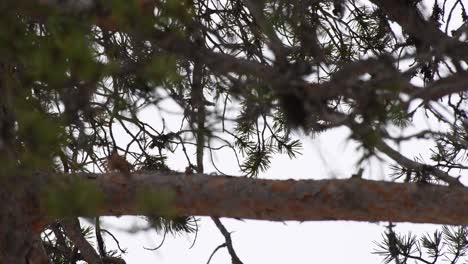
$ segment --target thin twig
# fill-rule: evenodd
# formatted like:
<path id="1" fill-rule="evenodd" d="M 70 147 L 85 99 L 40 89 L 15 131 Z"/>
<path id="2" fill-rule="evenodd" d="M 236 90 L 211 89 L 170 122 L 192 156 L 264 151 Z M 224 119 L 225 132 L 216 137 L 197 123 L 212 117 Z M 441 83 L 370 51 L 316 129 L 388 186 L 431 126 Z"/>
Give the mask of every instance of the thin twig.
<path id="1" fill-rule="evenodd" d="M 220 248 L 225 247 L 226 247 L 226 243 L 224 243 L 222 244 L 215 248 L 215 249 L 210 256 L 207 262 L 207 264 L 209 264 L 211 260 L 214 255 Z"/>
<path id="2" fill-rule="evenodd" d="M 243 264 L 243 263 L 239 258 L 236 253 L 233 247 L 230 233 L 227 230 L 221 222 L 218 217 L 213 217 L 211 218 L 217 227 L 225 238 L 225 243 L 227 247 L 228 251 L 231 256 L 232 262 L 234 264 Z"/>

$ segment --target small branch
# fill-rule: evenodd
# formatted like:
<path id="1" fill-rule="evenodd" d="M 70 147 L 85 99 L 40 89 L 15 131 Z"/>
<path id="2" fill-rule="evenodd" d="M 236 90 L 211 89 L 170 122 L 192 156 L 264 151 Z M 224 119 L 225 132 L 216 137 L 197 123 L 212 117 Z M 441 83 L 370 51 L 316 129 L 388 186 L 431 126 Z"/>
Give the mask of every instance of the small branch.
<path id="1" fill-rule="evenodd" d="M 126 251 L 126 249 L 122 249 L 120 246 L 120 244 L 117 238 L 109 231 L 105 229 L 101 229 L 101 231 L 106 233 L 112 237 L 112 238 L 116 244 L 120 252 L 124 254 L 124 253 L 128 253 Z"/>
<path id="2" fill-rule="evenodd" d="M 95 228 L 96 240 L 98 248 L 99 254 L 103 257 L 104 257 L 108 254 L 106 254 L 105 245 L 104 241 L 102 237 L 100 225 L 100 221 L 99 217 L 96 217 L 95 222 Z"/>
<path id="3" fill-rule="evenodd" d="M 412 96 L 414 98 L 419 98 L 425 101 L 436 101 L 442 98 L 442 97 L 457 93 L 464 92 L 468 91 L 468 72 L 464 72 L 462 73 L 456 74 L 436 81 L 432 83 L 426 88 L 417 90 Z"/>
<path id="4" fill-rule="evenodd" d="M 388 145 L 382 140 L 376 144 L 377 149 L 378 149 L 387 155 L 398 163 L 402 166 L 412 170 L 421 171 L 424 166 L 430 167 L 430 174 L 434 176 L 438 179 L 449 184 L 451 186 L 463 186 L 461 182 L 458 179 L 451 176 L 447 173 L 437 168 L 432 167 L 428 165 L 422 164 L 411 160 L 402 155 L 401 153 L 395 150 Z"/>
<path id="5" fill-rule="evenodd" d="M 53 232 L 55 237 L 56 237 L 57 243 L 58 245 L 57 246 L 67 258 L 71 260 L 73 257 L 73 253 L 71 249 L 67 246 L 65 238 L 62 231 L 59 229 L 60 227 L 59 223 L 53 223 L 50 227 L 50 228 Z"/>
<path id="6" fill-rule="evenodd" d="M 374 143 L 374 147 L 388 156 L 402 166 L 412 170 L 419 171 L 423 170 L 426 167 L 431 168 L 429 173 L 438 179 L 454 187 L 464 187 L 458 178 L 452 177 L 448 173 L 429 165 L 420 163 L 409 159 L 403 155 L 399 152 L 390 147 L 382 138 L 375 137 L 376 142 Z M 356 134 L 361 137 L 366 137 L 371 134 L 378 133 L 372 127 L 354 122 L 348 120 L 347 126 Z M 340 114 L 338 115 L 344 116 Z"/>
<path id="7" fill-rule="evenodd" d="M 228 251 L 231 256 L 232 262 L 232 264 L 243 264 L 241 260 L 238 257 L 233 247 L 230 233 L 229 233 L 219 219 L 220 218 L 214 217 L 212 217 L 212 219 L 215 224 L 225 238 L 225 243 L 227 247 Z"/>
<path id="8" fill-rule="evenodd" d="M 67 218 L 69 219 L 64 219 L 60 222 L 65 231 L 65 232 L 68 237 L 75 245 L 79 249 L 81 254 L 86 262 L 90 263 L 103 264 L 100 257 L 89 242 L 88 242 L 84 236 L 83 236 L 78 218 Z"/>
<path id="9" fill-rule="evenodd" d="M 286 50 L 283 43 L 276 34 L 275 30 L 271 24 L 271 23 L 267 21 L 263 12 L 263 6 L 260 1 L 243 0 L 242 1 L 249 11 L 249 12 L 253 17 L 256 23 L 253 25 L 256 27 L 260 27 L 267 38 L 268 39 L 267 44 L 273 52 L 275 56 L 276 61 L 286 62 Z M 252 29 L 253 32 L 257 29 Z"/>
<path id="10" fill-rule="evenodd" d="M 467 43 L 462 42 L 450 37 L 438 29 L 436 24 L 425 21 L 422 15 L 416 7 L 411 5 L 410 1 L 388 0 L 371 0 L 371 2 L 380 7 L 384 12 L 388 14 L 389 18 L 398 23 L 403 29 L 405 31 L 415 37 L 425 45 L 435 47 L 440 52 L 448 55 L 454 58 L 466 60 L 468 57 L 468 47 Z"/>
<path id="11" fill-rule="evenodd" d="M 212 258 L 217 251 L 223 247 L 227 246 L 226 245 L 226 243 L 224 243 L 222 244 L 215 248 L 215 249 L 210 256 L 207 262 L 207 264 L 209 264 Z"/>

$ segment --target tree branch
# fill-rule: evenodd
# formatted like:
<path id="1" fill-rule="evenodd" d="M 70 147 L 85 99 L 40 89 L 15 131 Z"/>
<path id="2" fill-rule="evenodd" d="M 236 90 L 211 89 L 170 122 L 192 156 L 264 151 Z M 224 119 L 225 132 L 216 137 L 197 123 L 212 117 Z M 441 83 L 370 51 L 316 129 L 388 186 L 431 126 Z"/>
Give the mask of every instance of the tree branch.
<path id="1" fill-rule="evenodd" d="M 459 58 L 464 60 L 468 60 L 468 45 L 455 39 L 451 38 L 438 29 L 435 24 L 425 21 L 416 6 L 412 6 L 411 1 L 401 0 L 371 0 L 371 2 L 378 6 L 403 28 L 406 32 L 415 37 L 426 45 L 436 47 L 441 52 L 449 55 L 454 58 Z"/>
<path id="2" fill-rule="evenodd" d="M 89 263 L 102 263 L 101 259 L 95 250 L 84 237 L 81 231 L 80 223 L 78 218 L 68 218 L 70 219 L 65 219 L 61 221 L 63 227 L 67 236 L 80 251 L 85 261 Z"/>
<path id="3" fill-rule="evenodd" d="M 89 204 L 97 204 L 96 208 L 73 208 L 73 214 L 83 216 L 108 215 L 143 215 L 147 214 L 170 215 L 191 215 L 225 217 L 278 221 L 295 220 L 299 221 L 320 220 L 386 221 L 399 222 L 428 223 L 460 225 L 468 225 L 468 188 L 459 186 L 450 187 L 409 183 L 397 183 L 362 180 L 274 180 L 254 179 L 242 177 L 216 176 L 197 174 L 188 177 L 182 173 L 135 172 L 129 182 L 123 183 L 115 180 L 116 175 L 106 174 L 93 178 L 91 174 L 57 175 L 49 181 L 66 193 L 71 191 L 75 182 L 86 181 L 87 187 L 99 193 L 93 197 L 103 197 L 100 201 L 90 197 Z M 51 214 L 44 203 L 41 208 L 42 214 Z M 65 204 L 74 204 L 73 200 L 68 201 L 64 200 Z M 52 218 L 58 216 L 48 215 Z"/>
<path id="4" fill-rule="evenodd" d="M 417 162 L 409 159 L 404 156 L 399 152 L 395 150 L 388 145 L 382 140 L 381 140 L 376 144 L 376 148 L 384 153 L 394 160 L 399 164 L 407 168 L 417 171 L 421 171 L 425 165 L 430 167 L 430 173 L 438 179 L 447 183 L 452 186 L 464 186 L 460 182 L 458 178 L 454 178 L 447 173 L 437 168 Z"/>
<path id="5" fill-rule="evenodd" d="M 450 95 L 456 93 L 464 92 L 468 91 L 468 72 L 465 72 L 447 77 L 436 81 L 432 83 L 426 88 L 417 90 L 412 96 L 414 98 L 420 98 L 426 101 L 431 101 L 429 100 L 435 101 L 442 98 L 442 97 Z"/>
<path id="6" fill-rule="evenodd" d="M 239 258 L 236 253 L 232 244 L 231 234 L 230 234 L 221 222 L 218 217 L 212 217 L 212 219 L 215 224 L 225 238 L 225 244 L 227 247 L 227 248 L 232 260 L 232 264 L 243 264 L 243 263 Z"/>

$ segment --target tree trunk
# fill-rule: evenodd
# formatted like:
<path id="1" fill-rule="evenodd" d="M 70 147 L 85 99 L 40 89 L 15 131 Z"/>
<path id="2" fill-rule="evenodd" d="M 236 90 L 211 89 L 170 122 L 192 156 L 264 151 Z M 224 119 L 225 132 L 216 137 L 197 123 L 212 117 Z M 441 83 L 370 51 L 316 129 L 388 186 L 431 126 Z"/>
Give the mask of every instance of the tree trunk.
<path id="1" fill-rule="evenodd" d="M 39 205 L 37 197 L 31 191 L 36 192 L 39 185 L 35 185 L 36 188 L 32 188 L 34 180 L 30 182 L 27 188 L 23 183 L 30 179 L 16 172 L 18 161 L 15 150 L 17 145 L 15 133 L 15 115 L 11 93 L 14 88 L 4 85 L 3 80 L 0 80 L 0 187 L 0 263 L 13 263 L 44 264 L 49 262 L 41 241 L 40 234 L 42 226 L 39 215 Z M 8 67 L 0 61 L 0 72 L 3 77 Z"/>
<path id="2" fill-rule="evenodd" d="M 10 190 L 5 192 L 5 188 L 0 194 L 2 205 L 0 211 L 0 263 L 31 264 L 43 264 L 50 263 L 42 244 L 40 236 L 40 232 L 43 226 L 38 215 L 35 215 L 32 205 L 36 203 L 30 200 L 24 199 L 20 199 Z"/>

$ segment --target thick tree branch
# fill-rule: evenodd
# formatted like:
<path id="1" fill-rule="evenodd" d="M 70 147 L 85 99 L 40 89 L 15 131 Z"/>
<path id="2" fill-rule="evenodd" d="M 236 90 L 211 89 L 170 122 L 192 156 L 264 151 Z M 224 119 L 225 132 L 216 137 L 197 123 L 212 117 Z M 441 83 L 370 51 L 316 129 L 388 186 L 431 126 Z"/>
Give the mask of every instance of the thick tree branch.
<path id="1" fill-rule="evenodd" d="M 114 179 L 118 176 L 107 174 L 94 179 L 88 175 L 72 175 L 53 177 L 53 181 L 60 184 L 65 191 L 79 178 L 87 176 L 88 188 L 95 188 L 104 198 L 94 211 L 76 209 L 74 213 L 78 215 L 131 215 L 158 214 L 193 215 L 240 218 L 279 221 L 292 220 L 304 221 L 313 220 L 391 221 L 396 222 L 430 223 L 460 225 L 468 225 L 468 188 L 455 186 L 451 187 L 405 183 L 398 183 L 361 180 L 265 180 L 240 177 L 227 177 L 198 174 L 189 176 L 179 173 L 135 172 L 130 182 L 123 183 Z M 42 208 L 44 215 L 48 209 Z M 162 205 L 162 201 L 166 201 L 166 205 Z"/>

